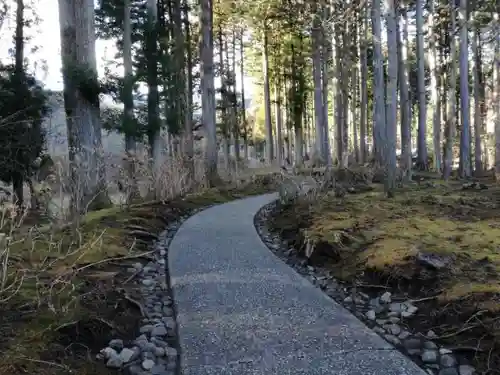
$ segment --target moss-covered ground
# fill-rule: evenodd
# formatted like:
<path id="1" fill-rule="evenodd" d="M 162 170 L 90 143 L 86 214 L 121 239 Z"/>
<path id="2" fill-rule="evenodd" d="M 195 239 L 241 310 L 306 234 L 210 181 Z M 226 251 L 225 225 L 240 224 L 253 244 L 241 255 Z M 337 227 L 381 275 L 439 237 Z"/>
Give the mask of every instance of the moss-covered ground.
<path id="1" fill-rule="evenodd" d="M 9 246 L 8 277 L 5 284 L 9 289 L 0 294 L 0 375 L 30 374 L 51 375 L 61 374 L 94 375 L 114 373 L 95 360 L 95 354 L 113 338 L 131 339 L 136 336 L 140 322 L 139 291 L 129 269 L 135 262 L 148 262 L 150 245 L 155 235 L 162 231 L 168 224 L 197 209 L 252 195 L 265 193 L 275 189 L 272 178 L 261 176 L 249 184 L 235 188 L 212 189 L 167 202 L 150 202 L 122 208 L 117 207 L 89 213 L 77 228 L 68 227 L 58 230 L 34 227 L 14 234 Z"/>
<path id="2" fill-rule="evenodd" d="M 448 182 L 432 179 L 409 184 L 398 190 L 394 198 L 385 198 L 380 185 L 372 185 L 373 190 L 357 194 L 348 194 L 340 198 L 332 193 L 321 194 L 313 200 L 303 201 L 281 209 L 271 224 L 273 228 L 297 247 L 304 249 L 307 241 L 313 244 L 315 249 L 309 261 L 312 265 L 327 267 L 342 281 L 359 286 L 373 295 L 388 288 L 400 297 L 418 300 L 419 312 L 408 324 L 415 330 L 424 333 L 431 329 L 435 331 L 444 343 L 470 356 L 481 370 L 490 373 L 500 373 L 500 255 L 500 187 L 490 180 L 483 180 L 470 186 L 457 181 Z"/>

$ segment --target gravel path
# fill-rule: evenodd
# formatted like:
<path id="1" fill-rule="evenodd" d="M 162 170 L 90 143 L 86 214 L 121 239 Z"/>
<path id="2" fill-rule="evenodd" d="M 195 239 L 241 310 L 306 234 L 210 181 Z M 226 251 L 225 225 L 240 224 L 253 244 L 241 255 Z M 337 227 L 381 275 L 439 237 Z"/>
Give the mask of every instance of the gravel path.
<path id="1" fill-rule="evenodd" d="M 255 229 L 253 219 L 259 208 L 275 199 L 275 194 L 241 200 L 210 208 L 188 219 L 179 229 L 169 247 L 169 267 L 176 311 L 181 353 L 181 366 L 183 375 L 258 375 L 287 374 L 320 375 L 325 374 L 348 375 L 424 375 L 424 371 L 368 328 L 350 313 L 327 296 L 275 256 L 262 242 Z"/>

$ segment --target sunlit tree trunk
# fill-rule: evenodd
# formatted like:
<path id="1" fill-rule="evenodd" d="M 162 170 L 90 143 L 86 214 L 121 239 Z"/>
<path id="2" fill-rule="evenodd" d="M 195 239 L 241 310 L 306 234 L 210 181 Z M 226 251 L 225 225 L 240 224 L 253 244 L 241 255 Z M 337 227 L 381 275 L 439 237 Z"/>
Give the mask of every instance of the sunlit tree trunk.
<path id="1" fill-rule="evenodd" d="M 461 0 L 459 12 L 460 24 L 460 54 L 459 59 L 460 63 L 459 67 L 460 73 L 460 86 L 461 120 L 460 155 L 460 175 L 463 179 L 471 176 L 470 146 L 471 143 L 470 134 L 469 79 L 468 56 L 468 36 L 467 13 L 467 0 Z"/>
<path id="2" fill-rule="evenodd" d="M 411 133 L 410 110 L 407 63 L 408 55 L 408 27 L 407 10 L 405 4 L 400 4 L 399 8 L 400 14 L 400 24 L 402 24 L 403 32 L 403 39 L 398 29 L 398 51 L 399 67 L 398 71 L 399 75 L 400 107 L 400 121 L 401 143 L 401 166 L 405 178 L 408 182 L 411 178 L 412 162 Z"/>
<path id="3" fill-rule="evenodd" d="M 436 18 L 435 9 L 435 0 L 430 0 L 429 22 L 430 42 L 430 48 L 429 59 L 431 74 L 431 93 L 432 113 L 433 135 L 433 155 L 434 171 L 441 172 L 442 165 L 441 158 L 441 114 L 439 89 L 440 89 L 438 60 L 436 48 L 438 43 L 438 40 L 435 27 Z"/>
<path id="4" fill-rule="evenodd" d="M 274 158 L 274 150 L 273 137 L 271 115 L 271 107 L 270 88 L 269 65 L 269 48 L 268 41 L 267 28 L 265 25 L 264 34 L 264 43 L 262 56 L 263 60 L 264 88 L 265 117 L 266 146 L 266 158 L 268 163 L 271 164 Z"/>
<path id="5" fill-rule="evenodd" d="M 457 57 L 456 38 L 454 37 L 456 30 L 456 15 L 455 0 L 450 0 L 451 25 L 449 32 L 451 45 L 450 45 L 449 68 L 450 70 L 448 75 L 447 112 L 447 119 L 445 132 L 444 161 L 443 176 L 446 180 L 450 177 L 453 163 L 453 146 L 455 137 L 456 121 L 456 85 L 457 75 L 456 77 L 457 67 L 456 65 Z"/>

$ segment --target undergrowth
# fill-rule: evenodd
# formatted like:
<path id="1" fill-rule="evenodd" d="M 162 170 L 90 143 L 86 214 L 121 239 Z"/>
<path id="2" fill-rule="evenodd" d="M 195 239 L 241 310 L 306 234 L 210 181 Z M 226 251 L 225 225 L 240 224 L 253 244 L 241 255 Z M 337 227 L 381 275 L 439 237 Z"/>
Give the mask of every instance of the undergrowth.
<path id="1" fill-rule="evenodd" d="M 0 262 L 5 268 L 0 274 L 6 276 L 0 292 L 0 375 L 27 374 L 64 374 L 92 375 L 112 373 L 104 365 L 95 360 L 95 353 L 105 347 L 111 338 L 133 339 L 138 331 L 137 324 L 141 321 L 139 289 L 129 269 L 137 262 L 147 262 L 151 256 L 150 244 L 167 225 L 194 210 L 248 196 L 273 191 L 275 187 L 273 176 L 263 175 L 228 186 L 206 190 L 166 201 L 158 201 L 115 207 L 88 213 L 76 228 L 69 225 L 54 230 L 46 226 L 25 228 L 15 228 L 3 237 L 9 242 L 4 244 Z"/>
<path id="2" fill-rule="evenodd" d="M 270 225 L 295 247 L 304 250 L 309 246 L 314 249 L 308 261 L 311 265 L 326 267 L 340 279 L 359 286 L 368 285 L 392 290 L 402 298 L 422 299 L 419 312 L 408 324 L 418 331 L 434 330 L 446 344 L 474 358 L 479 369 L 493 374 L 500 366 L 500 321 L 497 316 L 500 309 L 500 213 L 499 209 L 500 187 L 487 181 L 469 188 L 456 181 L 448 182 L 433 180 L 408 184 L 391 199 L 385 198 L 381 186 L 372 185 L 374 190 L 340 197 L 332 192 L 319 195 L 313 202 L 304 200 L 282 208 Z"/>

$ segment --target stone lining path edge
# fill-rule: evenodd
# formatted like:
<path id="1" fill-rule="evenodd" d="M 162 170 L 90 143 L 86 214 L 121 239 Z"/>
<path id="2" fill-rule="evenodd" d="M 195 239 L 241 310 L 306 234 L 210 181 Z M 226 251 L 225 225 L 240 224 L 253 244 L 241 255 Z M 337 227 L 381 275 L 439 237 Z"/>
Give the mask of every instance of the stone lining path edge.
<path id="1" fill-rule="evenodd" d="M 424 371 L 371 330 L 345 309 L 327 296 L 274 255 L 261 240 L 253 224 L 254 217 L 260 208 L 276 199 L 277 195 L 271 194 L 232 202 L 205 210 L 188 219 L 177 232 L 169 247 L 168 261 L 174 302 L 176 307 L 181 361 L 181 374 L 186 375 L 324 375 L 328 374 L 345 375 L 424 375 Z"/>

